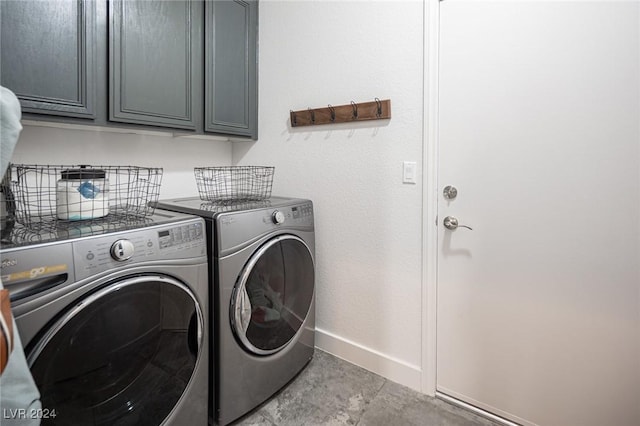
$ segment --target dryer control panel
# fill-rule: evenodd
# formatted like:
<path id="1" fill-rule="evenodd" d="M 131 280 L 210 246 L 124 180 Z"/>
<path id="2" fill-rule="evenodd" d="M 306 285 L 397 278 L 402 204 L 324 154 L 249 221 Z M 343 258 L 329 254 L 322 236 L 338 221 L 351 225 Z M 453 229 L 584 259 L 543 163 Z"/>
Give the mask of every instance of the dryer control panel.
<path id="1" fill-rule="evenodd" d="M 307 204 L 278 208 L 273 210 L 267 209 L 261 211 L 262 222 L 266 224 L 271 223 L 271 224 L 280 225 L 284 224 L 292 226 L 313 227 L 313 206 L 311 202 Z"/>
<path id="2" fill-rule="evenodd" d="M 313 214 L 313 207 L 311 203 L 293 207 L 291 209 L 292 218 L 295 220 L 308 220 L 308 218 L 312 218 Z"/>
<path id="3" fill-rule="evenodd" d="M 223 256 L 246 245 L 266 235 L 276 232 L 298 231 L 305 232 L 314 232 L 313 204 L 310 200 L 305 202 L 246 211 L 239 211 L 220 214 L 216 220 L 216 233 L 218 252 L 219 256 Z"/>

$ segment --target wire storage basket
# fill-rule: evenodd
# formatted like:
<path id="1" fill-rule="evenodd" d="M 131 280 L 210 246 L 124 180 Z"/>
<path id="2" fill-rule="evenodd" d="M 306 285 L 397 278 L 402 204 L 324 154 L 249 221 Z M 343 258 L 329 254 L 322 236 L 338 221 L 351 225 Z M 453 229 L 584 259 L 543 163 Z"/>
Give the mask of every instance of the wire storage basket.
<path id="1" fill-rule="evenodd" d="M 268 199 L 271 195 L 275 167 L 267 166 L 225 166 L 221 167 L 195 167 L 194 172 L 197 186 L 201 200 L 213 202 L 223 202 L 256 201 Z"/>
<path id="2" fill-rule="evenodd" d="M 132 166 L 58 165 L 39 165 L 11 164 L 9 171 L 9 186 L 15 205 L 15 220 L 23 225 L 92 219 L 119 220 L 130 217 L 139 218 L 152 215 L 159 196 L 163 169 Z"/>

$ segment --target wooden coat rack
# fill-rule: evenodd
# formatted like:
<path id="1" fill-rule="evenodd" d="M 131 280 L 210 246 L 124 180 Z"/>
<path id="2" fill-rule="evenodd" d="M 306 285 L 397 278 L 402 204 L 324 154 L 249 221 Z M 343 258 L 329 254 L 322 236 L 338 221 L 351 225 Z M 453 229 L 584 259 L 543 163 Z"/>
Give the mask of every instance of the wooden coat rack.
<path id="1" fill-rule="evenodd" d="M 366 120 L 391 119 L 391 109 L 390 100 L 380 100 L 376 97 L 375 101 L 369 102 L 354 103 L 353 100 L 350 104 L 335 106 L 328 105 L 327 107 L 294 111 L 290 111 L 290 122 L 292 127 L 351 122 L 362 121 Z"/>

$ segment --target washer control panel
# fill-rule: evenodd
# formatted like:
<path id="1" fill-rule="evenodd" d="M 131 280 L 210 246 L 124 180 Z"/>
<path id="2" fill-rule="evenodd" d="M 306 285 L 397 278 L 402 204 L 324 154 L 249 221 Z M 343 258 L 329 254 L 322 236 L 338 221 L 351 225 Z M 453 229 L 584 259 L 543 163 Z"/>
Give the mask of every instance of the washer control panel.
<path id="1" fill-rule="evenodd" d="M 278 210 L 275 210 L 272 214 L 272 219 L 273 223 L 277 224 L 281 224 L 284 223 L 285 219 L 285 217 L 284 213 Z"/>
<path id="2" fill-rule="evenodd" d="M 122 239 L 117 241 L 111 246 L 110 253 L 113 259 L 117 261 L 125 261 L 131 258 L 135 251 L 135 246 L 130 240 Z"/>
<path id="3" fill-rule="evenodd" d="M 73 243 L 73 253 L 76 278 L 78 280 L 116 268 L 127 267 L 144 262 L 168 260 L 168 261 L 206 256 L 206 238 L 204 221 L 198 218 L 191 221 L 120 232 L 116 235 L 107 235 L 79 240 Z"/>

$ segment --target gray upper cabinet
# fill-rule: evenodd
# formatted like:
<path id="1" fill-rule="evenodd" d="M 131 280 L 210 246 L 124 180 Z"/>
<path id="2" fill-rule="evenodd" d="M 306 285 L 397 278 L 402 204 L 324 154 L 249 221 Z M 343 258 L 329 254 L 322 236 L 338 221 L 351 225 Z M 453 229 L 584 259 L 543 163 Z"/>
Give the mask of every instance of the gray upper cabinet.
<path id="1" fill-rule="evenodd" d="M 17 94 L 21 102 L 24 118 L 58 122 L 132 128 L 178 129 L 187 133 L 211 133 L 257 139 L 258 117 L 258 68 L 257 64 L 258 0 L 0 0 L 0 83 Z"/>
<path id="2" fill-rule="evenodd" d="M 202 3 L 197 1 L 139 1 L 117 0 L 109 3 L 109 61 L 110 103 L 109 120 L 113 121 L 196 130 L 199 121 L 196 116 L 202 115 L 202 98 L 198 89 L 202 87 Z"/>
<path id="3" fill-rule="evenodd" d="M 257 47 L 258 5 L 257 1 L 216 0 L 205 2 L 205 113 L 204 131 L 250 137 L 257 140 L 258 93 L 257 82 Z"/>
<path id="4" fill-rule="evenodd" d="M 0 4 L 0 80 L 2 85 L 12 90 L 20 100 L 23 111 L 41 114 L 88 118 L 95 118 L 95 36 L 96 14 L 94 1 L 73 0 L 25 1 L 10 1 L 2 0 Z"/>

